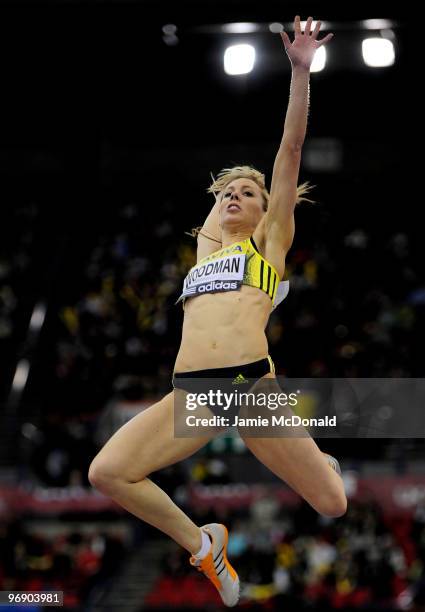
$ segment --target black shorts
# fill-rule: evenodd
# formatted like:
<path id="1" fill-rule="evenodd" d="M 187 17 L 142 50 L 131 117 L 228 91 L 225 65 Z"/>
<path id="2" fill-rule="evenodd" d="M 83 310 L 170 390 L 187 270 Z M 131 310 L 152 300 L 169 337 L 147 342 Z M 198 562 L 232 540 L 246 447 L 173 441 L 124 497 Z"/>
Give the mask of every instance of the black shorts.
<path id="1" fill-rule="evenodd" d="M 269 356 L 258 361 L 238 366 L 200 370 L 185 372 L 174 373 L 172 381 L 174 389 L 182 389 L 189 393 L 198 394 L 205 393 L 211 390 L 215 392 L 220 391 L 224 393 L 247 392 L 264 376 L 275 371 L 273 362 Z M 211 411 L 216 414 L 221 414 L 212 407 L 210 407 Z M 205 379 L 211 379 L 207 383 Z"/>

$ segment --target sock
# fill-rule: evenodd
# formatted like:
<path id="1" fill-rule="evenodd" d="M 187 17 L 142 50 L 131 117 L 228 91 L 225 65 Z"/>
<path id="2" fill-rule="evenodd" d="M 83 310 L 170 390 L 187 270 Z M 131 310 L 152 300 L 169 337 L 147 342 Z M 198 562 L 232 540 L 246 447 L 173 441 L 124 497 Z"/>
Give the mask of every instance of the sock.
<path id="1" fill-rule="evenodd" d="M 205 558 L 209 552 L 211 548 L 211 541 L 208 535 L 208 534 L 201 530 L 202 542 L 201 548 L 194 556 L 199 559 L 201 559 L 201 560 Z"/>

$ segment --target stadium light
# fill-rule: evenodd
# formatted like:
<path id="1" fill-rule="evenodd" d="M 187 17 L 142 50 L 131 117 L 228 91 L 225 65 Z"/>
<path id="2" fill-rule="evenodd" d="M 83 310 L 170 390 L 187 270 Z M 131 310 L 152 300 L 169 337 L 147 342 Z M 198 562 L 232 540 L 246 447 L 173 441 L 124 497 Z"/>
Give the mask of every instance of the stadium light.
<path id="1" fill-rule="evenodd" d="M 362 41 L 362 51 L 363 59 L 366 65 L 372 67 L 386 67 L 394 64 L 395 56 L 394 46 L 391 40 L 375 37 L 377 38 L 367 38 Z"/>
<path id="2" fill-rule="evenodd" d="M 162 28 L 163 35 L 162 39 L 167 46 L 174 46 L 179 43 L 179 39 L 177 35 L 177 26 L 174 24 L 165 24 Z"/>
<path id="3" fill-rule="evenodd" d="M 283 31 L 284 31 L 284 27 L 282 23 L 278 22 L 274 22 L 269 24 L 269 30 L 273 33 L 279 33 Z"/>
<path id="4" fill-rule="evenodd" d="M 323 46 L 316 50 L 310 70 L 312 72 L 319 72 L 323 70 L 326 64 L 326 61 L 327 55 L 325 47 L 323 47 Z"/>
<path id="5" fill-rule="evenodd" d="M 252 33 L 258 31 L 261 27 L 259 24 L 251 22 L 236 22 L 234 23 L 228 23 L 222 25 L 222 32 L 229 34 L 241 34 Z"/>
<path id="6" fill-rule="evenodd" d="M 13 391 L 19 392 L 23 390 L 26 384 L 29 372 L 30 366 L 28 359 L 23 359 L 18 363 L 13 380 L 12 387 Z"/>
<path id="7" fill-rule="evenodd" d="M 239 75 L 248 73 L 252 71 L 255 61 L 255 49 L 252 45 L 246 44 L 241 44 L 228 47 L 225 51 L 224 56 L 224 69 L 227 75 Z"/>
<path id="8" fill-rule="evenodd" d="M 162 30 L 163 34 L 168 35 L 175 35 L 177 31 L 177 26 L 174 24 L 165 24 L 162 28 Z"/>
<path id="9" fill-rule="evenodd" d="M 38 331 L 43 325 L 46 313 L 46 305 L 43 303 L 38 303 L 34 308 L 31 318 L 30 323 L 30 331 Z"/>
<path id="10" fill-rule="evenodd" d="M 361 22 L 363 28 L 370 30 L 377 30 L 391 28 L 393 24 L 392 20 L 386 19 L 366 19 Z"/>
<path id="11" fill-rule="evenodd" d="M 317 22 L 317 20 L 313 20 L 310 26 L 310 31 L 312 32 L 316 26 Z M 301 21 L 300 24 L 302 32 L 304 32 L 307 22 L 308 21 Z"/>

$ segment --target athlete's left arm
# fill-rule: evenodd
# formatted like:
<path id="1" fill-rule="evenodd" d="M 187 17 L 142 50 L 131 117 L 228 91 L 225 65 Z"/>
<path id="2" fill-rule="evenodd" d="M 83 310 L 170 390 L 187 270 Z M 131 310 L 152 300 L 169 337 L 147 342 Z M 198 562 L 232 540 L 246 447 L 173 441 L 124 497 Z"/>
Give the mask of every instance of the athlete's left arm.
<path id="1" fill-rule="evenodd" d="M 221 194 L 217 194 L 216 197 L 215 203 L 201 228 L 197 237 L 197 261 L 209 255 L 222 247 L 222 233 L 220 225 L 220 215 L 219 215 L 221 199 Z"/>
<path id="2" fill-rule="evenodd" d="M 333 35 L 329 34 L 321 41 L 316 40 L 320 30 L 321 21 L 317 22 L 313 31 L 311 27 L 313 19 L 309 16 L 303 33 L 301 30 L 300 17 L 296 15 L 294 23 L 295 38 L 292 44 L 286 32 L 280 33 L 292 67 L 292 75 L 289 101 L 286 114 L 282 140 L 274 163 L 271 186 L 268 211 L 264 217 L 264 223 L 266 250 L 284 249 L 285 255 L 292 243 L 295 231 L 294 216 L 294 210 L 297 199 L 297 187 L 301 157 L 301 153 L 306 133 L 309 99 L 309 88 L 310 68 L 316 49 L 331 40 Z"/>

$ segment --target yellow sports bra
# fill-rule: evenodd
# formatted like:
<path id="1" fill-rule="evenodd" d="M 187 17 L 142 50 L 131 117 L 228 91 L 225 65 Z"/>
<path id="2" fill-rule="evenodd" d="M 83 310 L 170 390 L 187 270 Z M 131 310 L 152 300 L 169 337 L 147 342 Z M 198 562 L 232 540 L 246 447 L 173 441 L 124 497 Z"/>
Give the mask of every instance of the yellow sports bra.
<path id="1" fill-rule="evenodd" d="M 184 280 L 182 293 L 177 302 L 187 298 L 205 294 L 239 290 L 242 284 L 258 288 L 268 294 L 272 301 L 274 308 L 285 298 L 289 290 L 289 281 L 281 282 L 278 274 L 275 269 L 259 252 L 252 237 L 251 237 L 218 250 L 203 258 L 194 266 L 190 270 Z"/>

